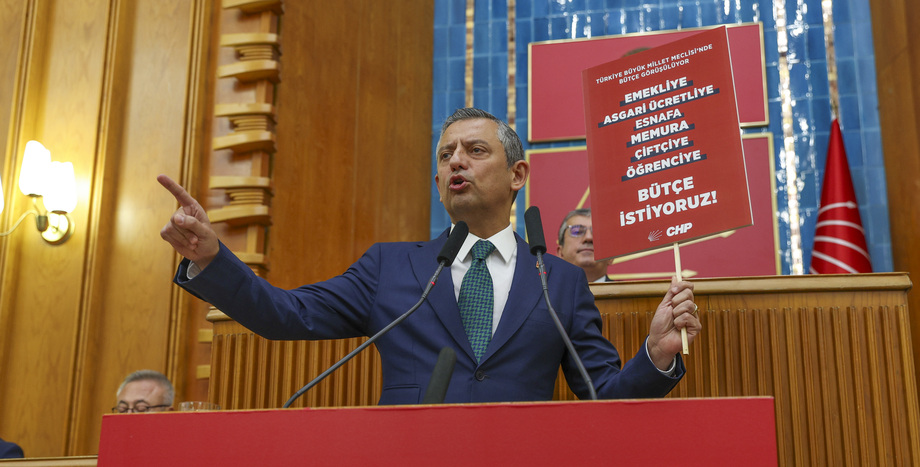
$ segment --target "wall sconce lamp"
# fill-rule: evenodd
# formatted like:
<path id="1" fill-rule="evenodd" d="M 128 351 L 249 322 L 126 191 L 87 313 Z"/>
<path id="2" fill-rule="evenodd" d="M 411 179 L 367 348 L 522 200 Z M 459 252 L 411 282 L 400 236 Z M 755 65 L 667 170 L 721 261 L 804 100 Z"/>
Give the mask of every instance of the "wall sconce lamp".
<path id="1" fill-rule="evenodd" d="M 34 209 L 25 212 L 8 232 L 0 233 L 0 236 L 6 236 L 15 231 L 28 214 L 36 214 L 36 227 L 45 241 L 51 244 L 60 244 L 66 242 L 74 233 L 74 223 L 68 214 L 73 211 L 77 204 L 75 173 L 71 162 L 52 162 L 50 152 L 40 143 L 34 140 L 27 142 L 20 173 L 19 186 L 21 192 L 32 199 Z M 0 186 L 0 213 L 4 207 L 2 186 Z"/>

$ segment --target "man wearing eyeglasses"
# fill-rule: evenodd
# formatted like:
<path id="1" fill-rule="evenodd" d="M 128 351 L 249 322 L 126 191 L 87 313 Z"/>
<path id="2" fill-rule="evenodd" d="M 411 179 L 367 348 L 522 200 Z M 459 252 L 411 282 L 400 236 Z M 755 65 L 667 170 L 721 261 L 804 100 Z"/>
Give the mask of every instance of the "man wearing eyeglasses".
<path id="1" fill-rule="evenodd" d="M 583 269 L 589 282 L 609 282 L 607 271 L 610 261 L 595 261 L 591 215 L 590 209 L 577 209 L 568 213 L 561 223 L 557 241 L 557 252 L 559 257 Z"/>
<path id="2" fill-rule="evenodd" d="M 118 389 L 116 395 L 117 401 L 116 406 L 112 408 L 112 413 L 142 413 L 171 411 L 175 393 L 173 385 L 166 376 L 159 372 L 152 370 L 139 370 L 127 376 Z"/>
<path id="3" fill-rule="evenodd" d="M 507 123 L 478 108 L 458 109 L 442 126 L 437 148 L 435 186 L 453 225 L 463 220 L 470 230 L 453 263 L 446 269 L 415 313 L 375 342 L 381 357 L 383 384 L 379 404 L 420 404 L 441 349 L 450 346 L 458 356 L 444 402 L 451 403 L 551 400 L 560 366 L 572 391 L 582 399 L 591 395 L 550 316 L 542 294 L 541 281 L 527 243 L 514 232 L 509 219 L 514 200 L 528 179 L 529 169 L 519 137 Z M 447 241 L 449 229 L 431 241 L 376 243 L 344 273 L 325 281 L 288 290 L 277 288 L 258 276 L 219 241 L 202 206 L 172 179 L 162 174 L 157 179 L 181 205 L 159 233 L 184 258 L 176 272 L 175 282 L 258 334 L 269 339 L 323 339 L 370 336 L 385 328 L 417 302 L 436 268 L 438 253 Z M 550 296 L 577 354 L 581 357 L 600 398 L 663 397 L 678 383 L 685 370 L 681 358 L 680 328 L 686 328 L 691 341 L 701 329 L 693 299 L 693 284 L 673 281 L 652 319 L 648 339 L 638 354 L 623 366 L 615 347 L 600 333 L 601 319 L 583 271 L 553 255 L 545 256 Z"/>

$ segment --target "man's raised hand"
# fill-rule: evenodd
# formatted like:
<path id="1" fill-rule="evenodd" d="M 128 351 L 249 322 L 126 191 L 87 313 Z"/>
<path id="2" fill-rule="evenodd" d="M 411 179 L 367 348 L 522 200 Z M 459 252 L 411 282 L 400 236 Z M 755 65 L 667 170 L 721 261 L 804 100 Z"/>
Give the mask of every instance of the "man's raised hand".
<path id="1" fill-rule="evenodd" d="M 196 263 L 202 269 L 210 263 L 219 251 L 219 242 L 216 234 L 211 227 L 206 212 L 196 200 L 181 186 L 166 175 L 159 175 L 156 180 L 173 195 L 179 204 L 179 208 L 171 217 L 167 223 L 161 230 L 160 235 L 166 241 L 181 255 Z"/>

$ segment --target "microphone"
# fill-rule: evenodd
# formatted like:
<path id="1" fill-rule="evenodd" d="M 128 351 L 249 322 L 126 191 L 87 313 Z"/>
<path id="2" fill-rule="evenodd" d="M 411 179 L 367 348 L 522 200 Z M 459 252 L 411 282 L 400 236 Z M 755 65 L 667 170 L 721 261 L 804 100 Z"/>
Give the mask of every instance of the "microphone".
<path id="1" fill-rule="evenodd" d="M 288 408 L 298 398 L 364 349 L 416 311 L 426 299 L 443 269 L 454 261 L 469 232 L 468 226 L 464 221 L 456 223 L 437 257 L 439 264 L 436 270 L 422 294 L 420 300 L 407 311 L 368 339 L 351 352 L 296 392 L 281 408 Z"/>
<path id="2" fill-rule="evenodd" d="M 431 376 L 422 404 L 440 404 L 444 401 L 456 360 L 456 354 L 454 350 L 449 347 L 443 347 L 439 354 L 438 359 Z"/>
<path id="3" fill-rule="evenodd" d="M 458 221 L 450 233 L 446 242 L 439 253 L 437 259 L 442 268 L 446 265 L 450 265 L 454 260 L 468 235 L 469 231 L 467 224 L 463 221 Z M 427 294 L 428 290 L 424 292 Z"/>
<path id="4" fill-rule="evenodd" d="M 544 297 L 551 317 L 579 371 L 588 388 L 591 400 L 598 400 L 594 385 L 574 347 L 550 301 L 544 260 L 543 255 L 547 250 L 544 237 L 540 213 L 538 206 L 532 206 L 525 211 L 525 226 L 531 253 L 537 257 L 537 266 L 541 280 Z"/>
<path id="5" fill-rule="evenodd" d="M 525 211 L 525 226 L 529 245 L 532 254 L 538 256 L 538 261 L 542 263 L 542 254 L 545 254 L 547 250 L 539 209 L 537 206 L 532 206 Z"/>

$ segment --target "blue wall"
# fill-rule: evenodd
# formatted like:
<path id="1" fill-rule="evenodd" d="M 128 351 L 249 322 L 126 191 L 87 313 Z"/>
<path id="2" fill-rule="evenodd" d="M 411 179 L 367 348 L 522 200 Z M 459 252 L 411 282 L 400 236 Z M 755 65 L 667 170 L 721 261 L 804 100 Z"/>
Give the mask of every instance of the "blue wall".
<path id="1" fill-rule="evenodd" d="M 583 145 L 584 141 L 528 144 L 528 42 L 592 37 L 737 23 L 763 22 L 770 126 L 744 130 L 748 133 L 770 132 L 774 135 L 778 220 L 783 274 L 791 273 L 792 250 L 786 183 L 780 89 L 778 35 L 772 1 L 680 0 L 639 1 L 631 0 L 520 0 L 515 2 L 516 126 L 527 149 Z M 878 272 L 892 271 L 891 248 L 885 174 L 878 117 L 874 54 L 868 0 L 838 0 L 833 3 L 833 32 L 839 84 L 839 118 L 874 270 Z M 823 18 L 820 0 L 784 0 L 788 46 L 789 83 L 793 104 L 793 125 L 804 269 L 808 272 L 831 121 L 831 111 Z M 432 138 L 432 155 L 437 141 L 441 121 L 465 103 L 466 0 L 435 0 Z M 506 0 L 479 0 L 475 1 L 473 96 L 474 105 L 507 120 L 508 71 L 507 40 L 508 5 Z M 431 236 L 439 235 L 450 221 L 439 202 L 436 187 L 432 186 Z M 518 218 L 523 218 L 523 200 L 516 205 Z"/>

